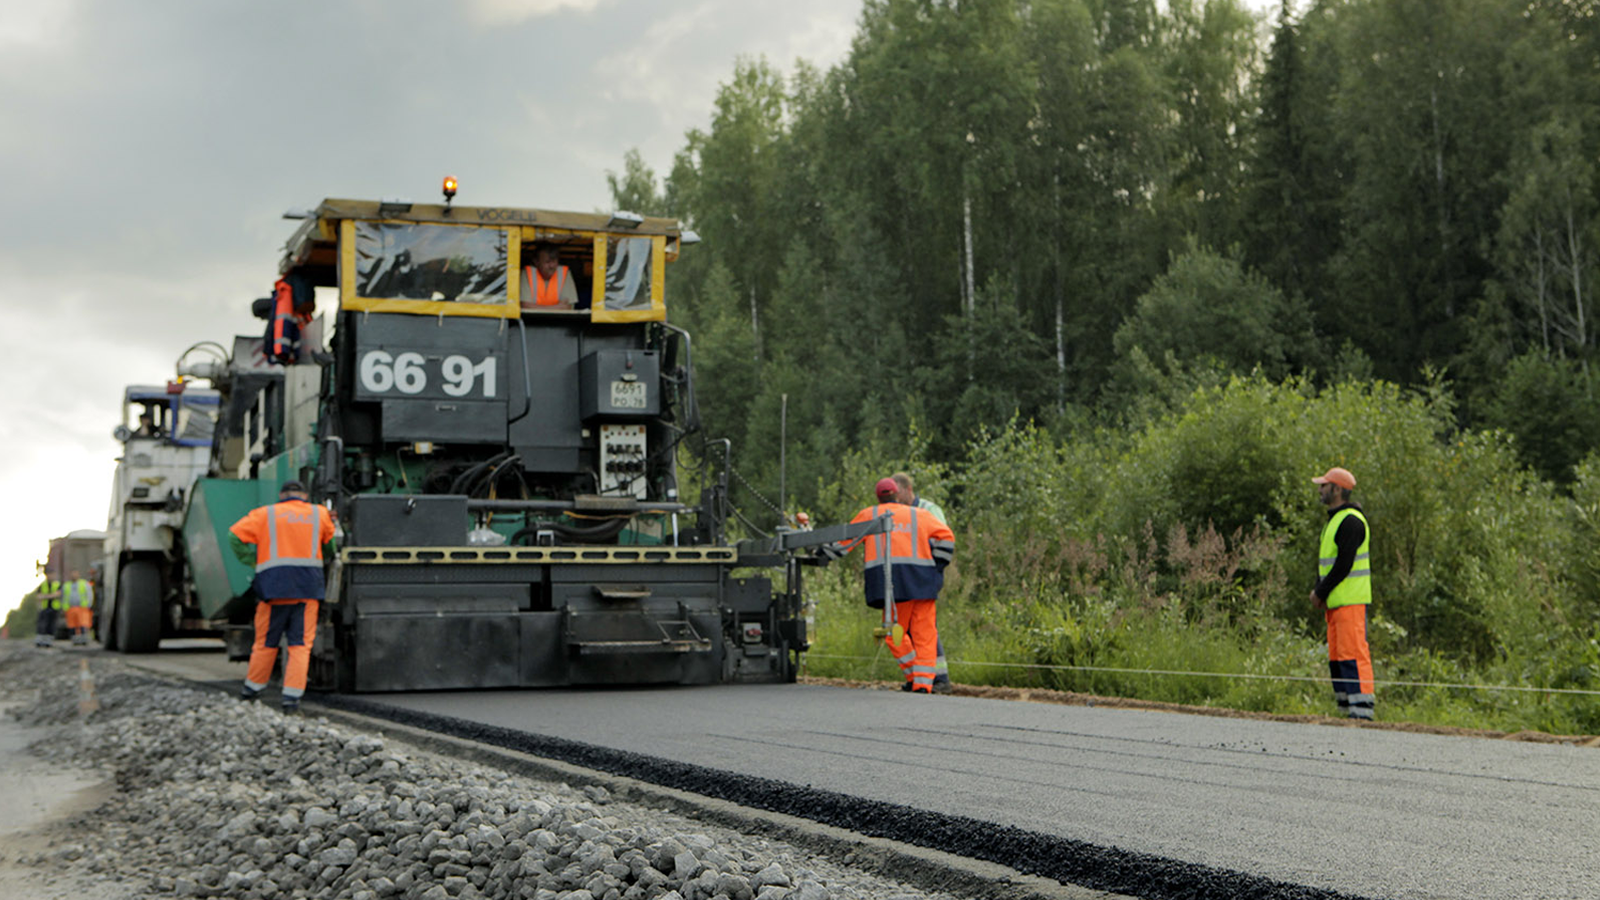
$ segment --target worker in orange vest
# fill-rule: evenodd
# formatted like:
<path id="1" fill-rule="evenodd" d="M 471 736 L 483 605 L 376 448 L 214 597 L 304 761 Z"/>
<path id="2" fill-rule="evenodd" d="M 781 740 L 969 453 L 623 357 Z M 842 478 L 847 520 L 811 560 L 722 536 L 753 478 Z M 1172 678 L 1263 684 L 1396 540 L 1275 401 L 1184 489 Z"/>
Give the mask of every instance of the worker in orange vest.
<path id="1" fill-rule="evenodd" d="M 76 646 L 88 646 L 89 631 L 93 622 L 93 587 L 91 582 L 74 572 L 72 578 L 61 586 L 62 599 L 65 605 L 66 624 L 71 634 L 71 645 Z"/>
<path id="2" fill-rule="evenodd" d="M 927 510 L 897 502 L 899 487 L 892 478 L 883 478 L 874 486 L 879 503 L 862 509 L 852 520 L 852 524 L 870 521 L 886 514 L 893 518 L 888 534 L 874 534 L 822 547 L 823 554 L 830 559 L 842 558 L 860 544 L 865 544 L 864 590 L 868 607 L 885 609 L 887 599 L 885 642 L 905 675 L 904 691 L 932 694 L 938 639 L 935 605 L 943 583 L 943 572 L 954 557 L 954 534 L 940 519 Z"/>
<path id="3" fill-rule="evenodd" d="M 287 642 L 288 654 L 282 693 L 283 712 L 296 713 L 304 693 L 320 604 L 325 596 L 323 558 L 333 550 L 334 521 L 327 508 L 309 503 L 305 487 L 296 480 L 283 483 L 279 502 L 254 509 L 229 528 L 235 555 L 255 568 L 253 586 L 257 599 L 254 621 L 255 638 L 241 698 L 255 701 L 270 680 L 280 640 Z"/>
<path id="4" fill-rule="evenodd" d="M 314 314 L 314 295 L 309 285 L 284 278 L 275 281 L 272 310 L 264 352 L 268 360 L 283 365 L 292 365 L 300 359 L 302 329 L 311 322 Z"/>
<path id="5" fill-rule="evenodd" d="M 541 243 L 536 246 L 533 253 L 533 265 L 524 267 L 524 275 L 521 294 L 521 306 L 526 309 L 544 310 L 549 309 L 574 309 L 578 301 L 577 290 L 568 267 L 560 264 L 559 252 L 553 244 Z"/>

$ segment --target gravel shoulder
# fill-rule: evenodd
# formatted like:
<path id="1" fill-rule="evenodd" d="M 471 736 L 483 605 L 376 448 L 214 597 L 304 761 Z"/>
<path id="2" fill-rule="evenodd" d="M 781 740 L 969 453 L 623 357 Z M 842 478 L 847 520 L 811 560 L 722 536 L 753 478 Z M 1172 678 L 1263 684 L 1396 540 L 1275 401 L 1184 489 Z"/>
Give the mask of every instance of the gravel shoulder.
<path id="1" fill-rule="evenodd" d="M 111 900 L 128 895 L 112 885 L 74 875 L 52 855 L 74 855 L 82 845 L 68 823 L 76 816 L 100 807 L 115 793 L 115 783 L 107 772 L 50 762 L 51 729 L 23 727 L 11 714 L 21 703 L 0 701 L 0 771 L 3 775 L 5 803 L 0 803 L 0 897 L 26 897 L 46 900 Z M 45 755 L 36 755 L 28 749 L 37 746 Z"/>
<path id="2" fill-rule="evenodd" d="M 286 718 L 273 708 L 239 702 L 219 692 L 131 670 L 114 657 L 95 657 L 82 679 L 82 656 L 0 642 L 0 774 L 8 785 L 0 829 L 0 896 L 87 900 L 158 897 L 299 898 L 521 898 L 553 900 L 944 900 L 957 895 L 925 890 L 852 867 L 792 844 L 621 798 L 603 786 L 526 777 L 313 715 Z M 1000 886 L 988 896 L 1018 895 Z"/>

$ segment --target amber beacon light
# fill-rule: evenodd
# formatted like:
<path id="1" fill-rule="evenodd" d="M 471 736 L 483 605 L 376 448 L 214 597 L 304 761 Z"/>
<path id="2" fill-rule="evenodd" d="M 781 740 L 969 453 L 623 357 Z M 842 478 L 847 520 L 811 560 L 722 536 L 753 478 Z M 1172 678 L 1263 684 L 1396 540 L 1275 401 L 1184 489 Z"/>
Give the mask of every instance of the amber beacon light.
<path id="1" fill-rule="evenodd" d="M 455 176 L 446 176 L 443 180 L 442 190 L 447 206 L 450 204 L 457 192 L 458 185 Z"/>

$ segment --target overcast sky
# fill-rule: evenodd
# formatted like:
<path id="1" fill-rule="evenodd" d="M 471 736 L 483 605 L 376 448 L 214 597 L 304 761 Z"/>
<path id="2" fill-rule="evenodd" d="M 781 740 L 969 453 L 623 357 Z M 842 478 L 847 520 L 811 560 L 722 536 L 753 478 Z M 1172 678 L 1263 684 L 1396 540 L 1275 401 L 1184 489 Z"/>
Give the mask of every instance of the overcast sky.
<path id="1" fill-rule="evenodd" d="M 34 567 L 52 537 L 106 523 L 122 386 L 165 381 L 180 351 L 197 341 L 260 331 L 248 302 L 271 291 L 281 246 L 296 224 L 280 219 L 282 211 L 327 197 L 436 199 L 442 175 L 458 176 L 461 203 L 586 210 L 609 207 L 605 177 L 634 146 L 663 175 L 689 128 L 707 126 L 713 97 L 739 56 L 763 56 L 787 73 L 799 57 L 826 68 L 844 57 L 861 0 L 324 0 L 264 3 L 241 0 L 0 0 L 0 203 L 0 305 L 5 311 L 5 348 L 0 354 L 0 489 L 8 507 L 0 523 L 0 610 L 13 608 L 39 580 Z"/>
<path id="2" fill-rule="evenodd" d="M 588 211 L 609 206 L 605 177 L 632 147 L 664 175 L 688 128 L 708 126 L 712 100 L 739 57 L 765 57 L 786 73 L 800 57 L 826 70 L 845 56 L 861 0 L 276 0 L 0 0 L 0 203 L 0 303 L 7 325 L 0 367 L 0 493 L 9 505 L 0 522 L 0 611 L 14 607 L 33 586 L 50 537 L 105 525 L 123 385 L 167 380 L 179 353 L 195 342 L 260 332 L 248 302 L 270 292 L 282 244 L 295 226 L 280 214 L 327 197 L 435 199 L 444 174 L 460 178 L 459 203 Z M 1259 10 L 1273 0 L 1246 0 Z"/>

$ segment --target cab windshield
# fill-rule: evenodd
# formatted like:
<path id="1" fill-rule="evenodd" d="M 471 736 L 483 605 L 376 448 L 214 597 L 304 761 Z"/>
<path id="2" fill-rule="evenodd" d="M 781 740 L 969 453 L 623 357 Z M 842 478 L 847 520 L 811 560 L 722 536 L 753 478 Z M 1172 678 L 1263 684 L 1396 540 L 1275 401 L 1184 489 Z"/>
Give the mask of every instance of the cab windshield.
<path id="1" fill-rule="evenodd" d="M 503 229 L 362 221 L 355 224 L 356 294 L 368 298 L 500 304 L 507 302 L 507 235 Z"/>

